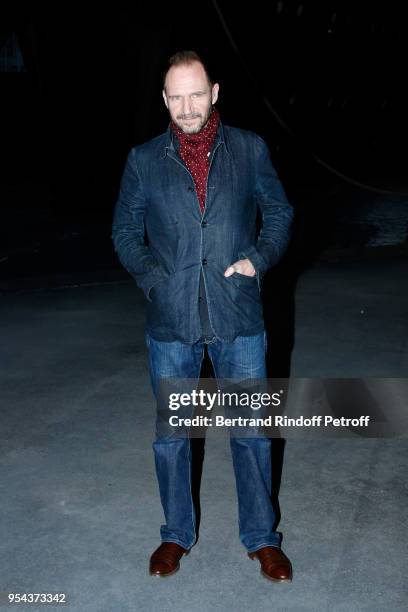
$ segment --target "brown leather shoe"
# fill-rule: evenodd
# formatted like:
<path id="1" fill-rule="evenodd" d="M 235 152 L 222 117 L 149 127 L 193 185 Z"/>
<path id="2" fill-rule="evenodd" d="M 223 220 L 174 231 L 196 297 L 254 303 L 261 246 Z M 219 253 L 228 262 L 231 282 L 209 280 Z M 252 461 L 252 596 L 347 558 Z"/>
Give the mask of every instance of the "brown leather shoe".
<path id="1" fill-rule="evenodd" d="M 150 575 L 165 577 L 172 575 L 179 569 L 180 565 L 179 561 L 182 556 L 189 554 L 190 550 L 184 548 L 176 543 L 170 542 L 163 542 L 153 553 L 150 559 L 149 570 Z"/>
<path id="2" fill-rule="evenodd" d="M 292 567 L 289 560 L 280 548 L 272 546 L 266 546 L 256 551 L 248 554 L 248 556 L 252 559 L 258 558 L 261 564 L 261 574 L 266 578 L 275 582 L 292 582 Z"/>

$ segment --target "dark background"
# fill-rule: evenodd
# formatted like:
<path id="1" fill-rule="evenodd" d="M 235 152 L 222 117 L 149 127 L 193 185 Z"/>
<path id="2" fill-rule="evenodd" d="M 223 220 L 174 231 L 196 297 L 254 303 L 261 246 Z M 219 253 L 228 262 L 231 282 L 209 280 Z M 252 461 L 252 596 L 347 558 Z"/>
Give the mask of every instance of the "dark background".
<path id="1" fill-rule="evenodd" d="M 2 10 L 0 34 L 1 133 L 2 139 L 0 173 L 1 218 L 0 235 L 0 288 L 14 287 L 27 278 L 85 272 L 109 276 L 110 272 L 124 273 L 113 251 L 110 235 L 112 215 L 128 149 L 165 131 L 170 120 L 161 95 L 161 70 L 168 57 L 180 49 L 193 49 L 203 56 L 221 87 L 217 105 L 224 123 L 258 132 L 268 143 L 274 163 L 297 214 L 291 253 L 305 264 L 318 258 L 363 257 L 369 252 L 405 255 L 408 225 L 406 155 L 407 127 L 405 82 L 407 41 L 401 4 L 334 1 L 318 2 L 258 2 L 242 5 L 204 0 L 196 5 L 183 1 L 176 3 L 136 3 L 126 8 L 113 4 L 89 8 L 67 3 Z M 5 60 L 13 38 L 22 54 L 20 68 Z"/>

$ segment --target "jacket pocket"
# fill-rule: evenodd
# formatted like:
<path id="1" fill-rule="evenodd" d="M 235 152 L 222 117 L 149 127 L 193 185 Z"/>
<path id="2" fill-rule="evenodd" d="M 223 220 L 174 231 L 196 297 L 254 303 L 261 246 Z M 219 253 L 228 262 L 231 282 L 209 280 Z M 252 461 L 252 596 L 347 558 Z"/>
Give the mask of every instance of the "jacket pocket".
<path id="1" fill-rule="evenodd" d="M 237 280 L 242 281 L 240 280 L 247 282 L 252 282 L 257 280 L 256 274 L 252 276 L 247 275 L 239 273 L 240 272 L 235 271 L 232 276 L 236 278 Z"/>

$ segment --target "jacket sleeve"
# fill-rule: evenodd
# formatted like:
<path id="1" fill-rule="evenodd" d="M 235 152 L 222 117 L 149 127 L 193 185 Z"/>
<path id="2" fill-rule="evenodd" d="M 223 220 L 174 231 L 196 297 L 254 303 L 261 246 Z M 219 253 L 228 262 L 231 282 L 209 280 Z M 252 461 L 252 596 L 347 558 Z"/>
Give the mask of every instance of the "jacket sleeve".
<path id="1" fill-rule="evenodd" d="M 129 152 L 120 184 L 119 195 L 114 210 L 111 238 L 116 252 L 121 263 L 135 280 L 137 285 L 142 289 L 147 299 L 151 302 L 150 290 L 155 284 L 169 275 L 162 265 L 158 262 L 145 242 L 145 237 L 144 215 L 147 202 L 143 192 L 142 185 L 135 158 L 135 146 Z"/>
<path id="2" fill-rule="evenodd" d="M 275 169 L 272 164 L 269 149 L 265 141 L 255 133 L 256 138 L 255 147 L 255 181 L 254 196 L 257 204 L 262 214 L 262 224 L 256 244 L 239 253 L 239 258 L 248 258 L 255 268 L 258 278 L 258 283 L 267 270 L 278 262 L 284 253 L 289 243 L 291 226 L 294 214 L 293 208 L 287 199 L 286 194 Z"/>

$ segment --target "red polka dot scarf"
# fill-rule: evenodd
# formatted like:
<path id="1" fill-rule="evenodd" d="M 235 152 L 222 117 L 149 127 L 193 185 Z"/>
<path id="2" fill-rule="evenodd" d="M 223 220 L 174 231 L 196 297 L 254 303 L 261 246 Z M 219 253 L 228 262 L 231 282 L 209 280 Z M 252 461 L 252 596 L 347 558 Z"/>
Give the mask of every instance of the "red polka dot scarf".
<path id="1" fill-rule="evenodd" d="M 206 182 L 210 163 L 209 158 L 213 143 L 215 139 L 219 121 L 219 111 L 213 106 L 210 116 L 205 126 L 197 134 L 187 134 L 171 120 L 170 124 L 172 129 L 177 136 L 180 144 L 179 153 L 193 177 L 195 183 L 200 205 L 201 213 L 203 213 L 205 208 Z"/>

